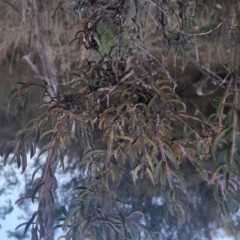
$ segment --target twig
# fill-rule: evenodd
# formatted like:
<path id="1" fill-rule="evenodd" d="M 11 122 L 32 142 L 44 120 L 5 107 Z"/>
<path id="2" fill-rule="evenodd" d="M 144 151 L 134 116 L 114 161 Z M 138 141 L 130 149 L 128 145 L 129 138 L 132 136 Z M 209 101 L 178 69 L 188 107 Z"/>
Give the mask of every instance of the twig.
<path id="1" fill-rule="evenodd" d="M 135 42 L 135 45 L 141 49 L 149 55 L 149 57 L 153 59 L 159 63 L 159 64 L 162 68 L 164 72 L 168 78 L 170 82 L 174 84 L 174 92 L 177 85 L 176 83 L 172 78 L 170 74 L 164 66 L 160 63 L 158 59 L 153 56 L 150 52 L 140 45 Z"/>
<path id="2" fill-rule="evenodd" d="M 15 11 L 21 15 L 21 12 L 12 4 L 7 0 L 0 0 L 0 1 L 9 6 Z"/>
<path id="3" fill-rule="evenodd" d="M 54 18 L 56 14 L 56 13 L 61 6 L 62 4 L 62 2 L 59 2 L 58 5 L 55 10 L 53 16 L 52 14 L 52 19 L 54 19 Z"/>
<path id="4" fill-rule="evenodd" d="M 157 4 L 150 0 L 145 0 L 155 6 L 157 8 L 165 15 L 169 26 L 171 26 L 171 21 L 167 13 Z"/>
<path id="5" fill-rule="evenodd" d="M 209 69 L 199 62 L 192 58 L 189 58 L 190 61 L 196 65 L 205 72 L 207 73 L 212 77 L 214 77 L 220 81 L 224 80 L 223 79 Z"/>
<path id="6" fill-rule="evenodd" d="M 24 55 L 23 58 L 29 65 L 34 73 L 35 73 L 36 76 L 34 76 L 42 81 L 45 81 L 45 77 L 41 75 L 40 74 L 35 64 L 33 64 L 33 63 L 29 57 L 28 55 Z"/>
<path id="7" fill-rule="evenodd" d="M 115 90 L 118 86 L 130 77 L 134 72 L 134 70 L 131 70 L 130 72 L 123 76 L 120 80 L 119 84 L 115 85 L 116 86 L 106 87 L 100 88 L 96 91 L 109 91 L 109 93 L 110 93 Z"/>
<path id="8" fill-rule="evenodd" d="M 232 74 L 232 72 L 228 72 L 228 74 L 226 76 L 218 86 L 211 91 L 205 94 L 202 94 L 202 96 L 208 96 L 212 94 L 217 90 L 225 83 L 226 83 L 227 78 L 231 75 L 229 74 Z"/>
<path id="9" fill-rule="evenodd" d="M 28 55 L 24 55 L 23 58 L 23 59 L 27 61 L 27 62 L 33 71 L 38 77 L 40 74 L 35 64 L 33 64 L 33 63 L 29 57 Z"/>
<path id="10" fill-rule="evenodd" d="M 208 32 L 202 33 L 198 33 L 192 35 L 196 36 L 201 36 L 206 35 L 214 31 L 220 27 L 223 23 L 225 21 L 223 21 L 216 26 L 218 27 L 213 28 L 215 29 L 209 30 Z"/>

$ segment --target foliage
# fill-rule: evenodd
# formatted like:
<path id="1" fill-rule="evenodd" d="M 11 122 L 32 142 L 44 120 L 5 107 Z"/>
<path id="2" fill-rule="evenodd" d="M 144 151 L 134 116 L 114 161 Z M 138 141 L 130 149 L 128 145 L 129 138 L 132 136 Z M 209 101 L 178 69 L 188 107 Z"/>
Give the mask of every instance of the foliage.
<path id="1" fill-rule="evenodd" d="M 54 208 L 54 192 L 57 188 L 58 180 L 55 175 L 55 170 L 59 164 L 64 171 L 65 165 L 64 158 L 70 146 L 75 144 L 83 149 L 78 168 L 85 168 L 90 180 L 88 186 L 77 186 L 78 196 L 73 198 L 75 206 L 69 210 L 63 209 L 62 228 L 67 230 L 66 239 L 151 239 L 156 236 L 132 219 L 136 212 L 128 213 L 118 199 L 112 188 L 120 183 L 124 166 L 129 163 L 133 169 L 132 176 L 135 185 L 140 178 L 149 178 L 153 185 L 158 185 L 164 199 L 166 220 L 169 214 L 177 217 L 179 228 L 191 218 L 186 202 L 189 197 L 184 178 L 178 168 L 184 160 L 193 165 L 208 184 L 214 184 L 214 196 L 221 213 L 227 216 L 237 211 L 239 203 L 238 191 L 240 186 L 239 177 L 239 162 L 238 135 L 240 126 L 239 101 L 240 103 L 238 67 L 235 48 L 231 50 L 231 61 L 228 66 L 224 66 L 225 74 L 223 78 L 200 62 L 197 50 L 196 59 L 190 56 L 189 61 L 195 64 L 206 74 L 218 84 L 209 94 L 222 90 L 223 94 L 214 98 L 212 104 L 215 109 L 213 114 L 206 116 L 197 108 L 194 114 L 190 114 L 185 104 L 175 92 L 177 85 L 177 67 L 183 67 L 186 48 L 196 47 L 196 37 L 204 34 L 193 33 L 190 22 L 197 16 L 201 4 L 196 1 L 122 1 L 79 1 L 75 8 L 79 19 L 74 25 L 80 27 L 70 44 L 84 45 L 85 49 L 94 51 L 95 55 L 93 59 L 86 59 L 84 64 L 74 71 L 75 79 L 55 96 L 45 83 L 30 83 L 18 82 L 9 95 L 6 104 L 7 108 L 17 112 L 26 106 L 31 88 L 37 87 L 49 101 L 40 106 L 46 110 L 43 115 L 28 122 L 14 140 L 3 145 L 1 154 L 4 158 L 4 164 L 16 162 L 18 167 L 24 172 L 27 166 L 27 152 L 31 158 L 35 155 L 37 144 L 45 138 L 47 142 L 35 161 L 44 156 L 46 160 L 44 164 L 37 167 L 32 175 L 32 195 L 18 200 L 19 202 L 28 198 L 33 202 L 38 201 L 38 208 L 32 215 L 28 222 L 21 224 L 16 228 L 25 226 L 24 233 L 31 229 L 32 239 L 40 239 L 45 237 L 48 218 Z M 162 46 L 162 57 L 163 61 L 159 61 L 149 49 L 148 37 L 154 32 Z M 203 161 L 211 155 L 216 159 L 214 166 L 205 166 Z M 94 137 L 96 131 L 100 131 L 103 143 L 98 147 Z M 155 30 L 148 31 L 151 20 L 155 25 Z M 41 170 L 41 177 L 35 179 L 35 174 Z M 168 68 L 168 60 L 173 58 L 172 66 Z M 238 27 L 237 23 L 232 23 L 231 28 Z M 235 28 L 234 37 L 238 33 Z M 223 21 L 216 28 L 221 27 Z"/>

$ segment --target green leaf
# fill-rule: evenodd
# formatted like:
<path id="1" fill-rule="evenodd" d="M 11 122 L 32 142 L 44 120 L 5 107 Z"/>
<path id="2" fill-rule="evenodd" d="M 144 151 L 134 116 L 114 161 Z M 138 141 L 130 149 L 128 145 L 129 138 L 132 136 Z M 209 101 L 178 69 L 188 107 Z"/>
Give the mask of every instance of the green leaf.
<path id="1" fill-rule="evenodd" d="M 40 140 L 45 136 L 50 133 L 52 133 L 56 131 L 53 129 L 51 130 L 49 130 L 45 132 L 41 135 Z M 39 140 L 39 139 L 38 138 L 38 140 Z M 36 142 L 36 141 L 35 140 L 35 142 Z"/>
<path id="2" fill-rule="evenodd" d="M 164 218 L 167 223 L 168 223 L 169 212 L 168 209 L 168 204 L 164 204 Z"/>
<path id="3" fill-rule="evenodd" d="M 112 171 L 115 177 L 115 179 L 117 186 L 119 185 L 121 177 L 120 178 L 119 169 L 117 168 L 118 167 L 114 165 L 116 164 L 111 163 L 111 165 Z"/>
<path id="4" fill-rule="evenodd" d="M 73 226 L 72 229 L 72 240 L 77 240 L 77 234 L 78 226 Z"/>
<path id="5" fill-rule="evenodd" d="M 168 209 L 169 213 L 173 216 L 174 214 L 174 205 L 172 200 L 169 200 L 168 203 Z"/>
<path id="6" fill-rule="evenodd" d="M 36 128 L 36 135 L 35 142 L 36 144 L 39 140 L 40 136 L 40 128 L 39 124 Z"/>
<path id="7" fill-rule="evenodd" d="M 218 102 L 216 111 L 219 118 L 221 117 L 221 111 L 222 107 L 226 100 L 230 95 L 233 95 L 231 94 L 233 93 L 229 92 L 227 93 L 220 98 Z"/>
<path id="8" fill-rule="evenodd" d="M 36 160 L 37 162 L 39 160 L 40 156 L 49 150 L 51 149 L 45 149 L 41 151 L 37 157 Z"/>
<path id="9" fill-rule="evenodd" d="M 71 222 L 74 215 L 79 209 L 80 211 L 80 206 L 77 206 L 74 208 L 73 209 L 70 213 L 70 214 L 66 216 L 66 218 L 63 223 L 62 228 L 64 231 L 66 229 L 67 225 Z"/>
<path id="10" fill-rule="evenodd" d="M 232 127 L 227 128 L 223 129 L 220 133 L 215 136 L 214 137 L 212 140 L 211 147 L 211 151 L 214 157 L 215 155 L 216 157 L 216 151 L 218 142 L 222 140 L 222 138 L 230 132 L 232 131 Z"/>
<path id="11" fill-rule="evenodd" d="M 6 142 L 2 145 L 1 149 L 1 153 L 0 156 L 3 157 L 4 150 L 5 148 L 9 143 L 10 142 Z"/>
<path id="12" fill-rule="evenodd" d="M 64 140 L 60 135 L 59 138 L 59 139 L 62 146 L 66 151 L 67 147 Z"/>
<path id="13" fill-rule="evenodd" d="M 210 180 L 210 182 L 213 182 L 215 179 L 217 174 L 222 168 L 226 166 L 226 163 L 222 163 L 220 164 L 216 167 L 215 168 L 212 173 Z"/>
<path id="14" fill-rule="evenodd" d="M 35 218 L 38 213 L 38 211 L 35 211 L 30 219 L 27 223 L 24 230 L 24 233 L 25 235 L 28 230 L 30 226 L 33 222 Z"/>
<path id="15" fill-rule="evenodd" d="M 166 180 L 166 162 L 164 161 L 162 161 L 160 165 L 160 181 L 161 185 L 164 185 Z"/>
<path id="16" fill-rule="evenodd" d="M 21 158 L 22 162 L 21 160 L 22 166 L 22 170 L 21 174 L 23 174 L 25 172 L 27 165 L 27 157 L 26 152 L 22 152 L 21 154 Z"/>
<path id="17" fill-rule="evenodd" d="M 84 153 L 80 163 L 81 165 L 83 161 L 84 163 L 88 158 L 89 157 L 93 155 L 94 154 L 102 154 L 106 153 L 106 151 L 101 149 L 91 149 L 89 150 Z"/>
<path id="18" fill-rule="evenodd" d="M 161 165 L 162 161 L 159 161 L 157 164 L 155 171 L 154 177 L 155 175 L 156 182 L 158 182 L 160 178 L 160 173 Z"/>
<path id="19" fill-rule="evenodd" d="M 141 135 L 138 135 L 134 140 L 131 145 L 131 149 L 134 145 L 134 143 L 135 145 Z"/>
<path id="20" fill-rule="evenodd" d="M 174 155 L 171 155 L 173 154 L 169 151 L 165 149 L 165 154 L 171 161 L 174 165 L 177 170 L 179 167 L 177 160 Z"/>
<path id="21" fill-rule="evenodd" d="M 152 172 L 153 174 L 155 172 L 155 168 L 153 164 L 153 162 L 151 157 L 147 152 L 146 157 L 148 162 L 148 166 L 149 165 Z"/>
<path id="22" fill-rule="evenodd" d="M 111 107 L 107 109 L 101 114 L 103 115 L 113 112 L 117 111 L 116 107 Z"/>
<path id="23" fill-rule="evenodd" d="M 103 219 L 102 222 L 106 223 L 108 226 L 109 227 L 116 232 L 119 232 L 119 228 L 118 230 L 116 223 L 114 221 Z"/>
<path id="24" fill-rule="evenodd" d="M 143 167 L 143 165 L 138 165 L 135 169 L 133 175 L 133 181 L 136 186 L 137 175 L 138 171 L 142 169 Z"/>
<path id="25" fill-rule="evenodd" d="M 4 157 L 4 162 L 3 160 L 4 166 L 6 166 L 9 155 L 15 150 L 11 148 L 11 149 L 8 150 Z"/>
<path id="26" fill-rule="evenodd" d="M 31 198 L 31 195 L 26 196 L 22 197 L 15 201 L 15 204 L 17 204 L 28 198 Z"/>
<path id="27" fill-rule="evenodd" d="M 123 108 L 127 106 L 129 100 L 127 100 L 129 99 L 125 100 L 122 104 L 118 106 L 117 111 L 118 116 L 123 110 Z"/>
<path id="28" fill-rule="evenodd" d="M 180 173 L 179 171 L 173 170 L 172 171 L 172 172 L 176 177 L 181 185 L 182 188 L 181 188 L 184 193 L 188 192 L 187 191 L 187 185 L 183 177 Z"/>
<path id="29" fill-rule="evenodd" d="M 28 222 L 25 222 L 20 224 L 14 229 L 16 230 L 25 225 L 27 225 Z"/>
<path id="30" fill-rule="evenodd" d="M 56 176 L 53 175 L 51 178 L 51 182 L 52 186 L 50 187 L 52 187 L 54 191 L 56 191 L 58 184 L 57 185 L 57 180 Z"/>
<path id="31" fill-rule="evenodd" d="M 66 240 L 66 236 L 64 235 L 63 235 L 59 237 L 58 236 L 57 240 Z M 58 225 L 53 228 L 55 229 L 56 228 L 60 228 L 61 226 L 62 225 Z"/>
<path id="32" fill-rule="evenodd" d="M 154 103 L 154 102 L 156 99 L 158 95 L 156 93 L 151 99 L 148 104 L 148 108 L 150 109 Z"/>
<path id="33" fill-rule="evenodd" d="M 203 179 L 206 180 L 207 178 L 206 172 L 205 171 L 202 166 L 201 166 L 197 164 L 192 162 L 200 174 Z"/>
<path id="34" fill-rule="evenodd" d="M 103 182 L 107 189 L 108 187 L 109 189 L 108 178 L 108 174 L 107 173 L 103 173 L 101 176 L 101 178 Z"/>
<path id="35" fill-rule="evenodd" d="M 132 137 L 125 135 L 120 135 L 119 137 L 122 139 L 130 141 L 132 144 L 134 141 L 134 139 Z"/>
<path id="36" fill-rule="evenodd" d="M 140 216 L 144 217 L 144 214 L 140 211 L 135 211 L 137 210 L 129 212 L 127 216 L 128 218 L 135 215 L 142 215 Z"/>
<path id="37" fill-rule="evenodd" d="M 60 166 L 64 172 L 65 169 L 64 158 L 63 156 L 62 156 L 58 156 L 58 158 L 60 162 Z"/>
<path id="38" fill-rule="evenodd" d="M 24 109 L 29 99 L 30 94 L 30 90 L 28 89 L 27 89 L 23 96 L 23 105 L 22 103 L 23 107 Z"/>
<path id="39" fill-rule="evenodd" d="M 233 109 L 229 109 L 224 119 L 224 128 L 228 128 L 231 127 L 232 123 L 232 118 L 234 111 Z"/>
<path id="40" fill-rule="evenodd" d="M 220 98 L 218 97 L 216 97 L 211 101 L 211 105 L 215 108 L 217 108 Z"/>
<path id="41" fill-rule="evenodd" d="M 117 209 L 120 217 L 120 220 L 122 224 L 123 229 L 125 230 L 126 226 L 126 219 L 124 215 Z"/>
<path id="42" fill-rule="evenodd" d="M 91 223 L 92 219 L 91 217 L 88 217 L 86 221 L 82 222 L 85 224 L 82 224 L 82 227 L 80 232 L 82 233 L 82 231 L 84 235 L 85 234 L 89 231 L 89 227 Z"/>
<path id="43" fill-rule="evenodd" d="M 81 190 L 79 191 L 83 192 L 96 193 L 94 191 L 86 187 L 82 186 L 77 186 L 79 187 L 75 187 L 74 190 Z"/>
<path id="44" fill-rule="evenodd" d="M 152 182 L 153 186 L 155 186 L 155 180 L 153 174 L 149 168 L 147 166 L 146 171 Z"/>
<path id="45" fill-rule="evenodd" d="M 33 189 L 31 199 L 32 199 L 32 203 L 34 203 L 35 196 L 38 191 L 40 187 L 44 185 L 44 182 L 43 182 L 39 184 Z"/>
<path id="46" fill-rule="evenodd" d="M 144 136 L 144 140 L 146 144 L 147 143 L 151 148 L 152 146 L 154 151 L 157 155 L 158 153 L 158 148 L 156 144 L 150 139 L 148 137 Z"/>
<path id="47" fill-rule="evenodd" d="M 65 214 L 63 215 L 67 217 L 69 214 L 69 213 L 64 205 L 62 208 L 62 213 Z"/>
<path id="48" fill-rule="evenodd" d="M 36 145 L 34 144 L 35 143 L 30 140 L 29 142 L 30 152 L 30 159 L 35 155 L 36 151 Z"/>
<path id="49" fill-rule="evenodd" d="M 47 188 L 48 193 L 50 197 L 51 203 L 51 207 L 53 211 L 54 209 L 54 197 L 51 191 Z"/>
<path id="50" fill-rule="evenodd" d="M 14 85 L 21 85 L 25 86 L 29 83 L 25 82 L 19 81 L 17 82 L 15 82 Z"/>
<path id="51" fill-rule="evenodd" d="M 232 160 L 233 156 L 232 155 L 232 151 L 233 143 L 231 142 L 229 143 L 228 144 L 225 157 L 226 161 L 226 165 L 229 172 L 231 172 L 232 166 Z"/>
<path id="52" fill-rule="evenodd" d="M 139 103 L 134 106 L 140 106 L 144 108 L 147 116 L 150 116 L 150 111 L 147 105 L 143 103 Z"/>

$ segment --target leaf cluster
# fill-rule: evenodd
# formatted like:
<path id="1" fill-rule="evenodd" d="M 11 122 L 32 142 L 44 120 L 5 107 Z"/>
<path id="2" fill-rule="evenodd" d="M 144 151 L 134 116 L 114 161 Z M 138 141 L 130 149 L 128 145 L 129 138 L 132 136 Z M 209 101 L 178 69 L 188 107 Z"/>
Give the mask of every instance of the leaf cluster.
<path id="1" fill-rule="evenodd" d="M 79 1 L 75 9 L 79 16 L 79 22 L 82 26 L 70 44 L 76 41 L 87 49 L 95 51 L 96 57 L 92 60 L 86 59 L 85 64 L 74 71 L 75 78 L 67 87 L 55 97 L 51 96 L 44 84 L 18 83 L 16 88 L 10 94 L 6 105 L 15 108 L 26 105 L 31 87 L 36 86 L 42 89 L 51 101 L 40 106 L 46 109 L 43 115 L 27 124 L 25 128 L 18 136 L 16 141 L 4 145 L 1 152 L 5 165 L 11 156 L 10 162 L 17 161 L 18 167 L 22 166 L 22 172 L 26 170 L 28 149 L 33 157 L 36 151 L 36 144 L 48 137 L 47 142 L 37 158 L 45 157 L 45 163 L 37 167 L 33 174 L 33 180 L 38 171 L 42 170 L 42 176 L 33 181 L 31 198 L 32 202 L 37 200 L 39 205 L 29 221 L 19 226 L 25 226 L 25 232 L 32 226 L 32 239 L 40 239 L 45 236 L 45 227 L 48 221 L 48 215 L 54 210 L 54 200 L 53 193 L 57 187 L 57 180 L 54 174 L 57 165 L 65 169 L 64 157 L 70 146 L 78 143 L 83 150 L 79 163 L 79 168 L 85 168 L 90 180 L 88 187 L 80 186 L 76 188 L 78 195 L 74 199 L 75 207 L 69 210 L 63 209 L 64 218 L 59 226 L 67 230 L 66 239 L 95 239 L 99 233 L 102 239 L 139 239 L 144 231 L 149 239 L 154 236 L 132 219 L 133 213 L 123 214 L 123 207 L 119 207 L 119 200 L 111 189 L 114 182 L 117 186 L 121 180 L 121 173 L 127 162 L 131 165 L 133 183 L 137 184 L 139 178 L 149 178 L 153 185 L 158 185 L 161 189 L 165 207 L 165 217 L 168 218 L 169 213 L 177 218 L 179 227 L 190 219 L 190 213 L 186 203 L 189 198 L 183 174 L 178 169 L 184 160 L 194 166 L 205 181 L 214 185 L 214 196 L 221 211 L 225 216 L 237 210 L 239 199 L 236 193 L 239 189 L 239 170 L 237 142 L 240 125 L 239 110 L 239 77 L 234 70 L 228 69 L 226 79 L 220 79 L 226 83 L 224 95 L 213 100 L 213 105 L 217 111 L 210 116 L 204 116 L 197 108 L 194 114 L 189 114 L 185 104 L 175 93 L 176 81 L 170 72 L 165 61 L 161 62 L 151 54 L 145 41 L 147 35 L 146 22 L 150 17 L 157 25 L 156 34 L 163 34 L 163 58 L 167 57 L 173 49 L 176 53 L 183 48 L 186 41 L 192 41 L 194 35 L 189 32 L 187 21 L 195 16 L 197 7 L 188 1 L 122 1 Z M 105 53 L 101 51 L 101 40 L 107 30 L 111 33 L 107 35 L 109 45 Z M 209 168 L 204 165 L 204 160 L 211 155 L 218 160 L 216 166 Z M 101 131 L 103 146 L 97 146 L 93 135 L 96 130 Z M 172 15 L 177 18 L 177 28 L 173 29 L 171 22 Z M 156 10 L 156 18 L 151 13 L 152 6 Z M 139 57 L 143 52 L 147 55 L 144 60 Z M 202 64 L 198 66 L 206 70 Z"/>

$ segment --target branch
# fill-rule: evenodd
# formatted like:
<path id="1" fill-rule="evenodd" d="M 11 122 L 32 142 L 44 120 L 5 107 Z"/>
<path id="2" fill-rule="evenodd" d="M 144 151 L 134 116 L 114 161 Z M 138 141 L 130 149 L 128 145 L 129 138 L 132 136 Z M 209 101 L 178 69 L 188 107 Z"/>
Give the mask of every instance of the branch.
<path id="1" fill-rule="evenodd" d="M 220 81 L 224 80 L 223 79 L 209 69 L 199 62 L 192 58 L 189 59 L 189 60 L 201 69 L 206 73 L 212 77 L 213 77 L 219 80 Z"/>
<path id="2" fill-rule="evenodd" d="M 192 34 L 195 36 L 201 36 L 209 34 L 217 29 L 222 25 L 224 21 L 223 21 L 217 25 L 218 26 L 213 29 L 208 31 L 209 32 L 200 33 Z"/>
<path id="3" fill-rule="evenodd" d="M 42 76 L 40 74 L 36 66 L 31 60 L 28 55 L 24 55 L 23 58 L 29 65 L 34 73 L 36 74 L 36 77 L 43 81 L 44 80 L 46 79 Z"/>
<path id="4" fill-rule="evenodd" d="M 16 12 L 20 14 L 21 14 L 19 10 L 12 4 L 7 0 L 0 0 L 3 4 L 5 4 L 9 6 Z"/>
<path id="5" fill-rule="evenodd" d="M 169 72 L 163 65 L 164 64 L 161 64 L 159 60 L 155 57 L 146 49 L 140 45 L 136 43 L 134 44 L 148 54 L 151 59 L 153 59 L 158 62 L 161 67 L 163 71 L 166 75 L 168 79 L 170 82 L 171 83 L 174 85 L 174 90 L 175 92 L 175 88 L 177 87 L 176 81 L 173 80 Z"/>
<path id="6" fill-rule="evenodd" d="M 130 77 L 134 72 L 134 70 L 132 70 L 126 74 L 121 78 L 119 83 L 118 84 L 114 86 L 108 87 L 99 88 L 97 91 L 109 91 L 109 93 L 110 93 L 115 90 L 118 86 Z"/>

